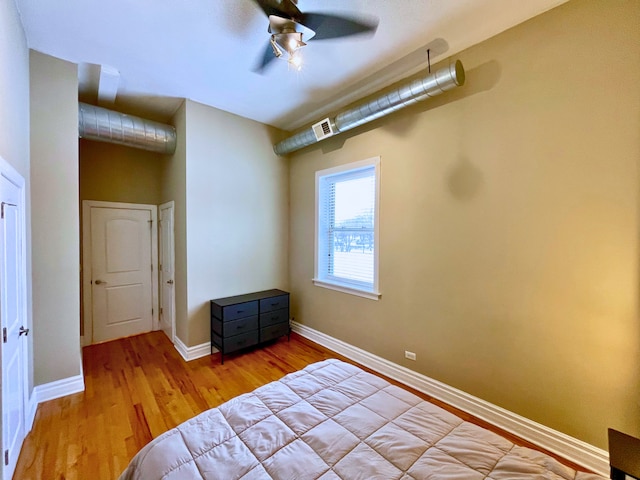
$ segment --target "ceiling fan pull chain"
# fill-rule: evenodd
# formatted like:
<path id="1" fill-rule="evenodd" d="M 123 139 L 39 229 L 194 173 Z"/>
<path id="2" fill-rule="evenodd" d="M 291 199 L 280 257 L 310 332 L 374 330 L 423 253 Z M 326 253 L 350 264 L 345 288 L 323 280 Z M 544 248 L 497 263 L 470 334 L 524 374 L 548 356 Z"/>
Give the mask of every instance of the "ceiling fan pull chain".
<path id="1" fill-rule="evenodd" d="M 427 50 L 428 62 L 428 72 L 430 75 L 431 71 L 430 56 L 430 49 Z"/>

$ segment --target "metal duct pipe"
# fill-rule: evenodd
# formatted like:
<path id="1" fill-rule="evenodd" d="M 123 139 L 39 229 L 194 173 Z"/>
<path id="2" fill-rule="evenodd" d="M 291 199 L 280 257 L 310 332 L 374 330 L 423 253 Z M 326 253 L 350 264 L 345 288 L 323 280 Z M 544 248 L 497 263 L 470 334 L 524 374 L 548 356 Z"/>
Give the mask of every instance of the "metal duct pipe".
<path id="1" fill-rule="evenodd" d="M 167 125 L 83 103 L 79 103 L 78 118 L 79 137 L 86 139 L 118 144 L 169 155 L 175 153 L 176 143 L 176 132 L 173 126 Z"/>
<path id="2" fill-rule="evenodd" d="M 395 111 L 415 103 L 437 95 L 461 85 L 465 83 L 465 73 L 461 62 L 457 60 L 456 62 L 422 78 L 407 83 L 388 93 L 340 113 L 334 119 L 329 119 L 332 127 L 335 127 L 335 134 L 343 132 L 387 115 Z M 274 145 L 274 150 L 277 155 L 284 155 L 305 147 L 318 141 L 311 126 Z"/>

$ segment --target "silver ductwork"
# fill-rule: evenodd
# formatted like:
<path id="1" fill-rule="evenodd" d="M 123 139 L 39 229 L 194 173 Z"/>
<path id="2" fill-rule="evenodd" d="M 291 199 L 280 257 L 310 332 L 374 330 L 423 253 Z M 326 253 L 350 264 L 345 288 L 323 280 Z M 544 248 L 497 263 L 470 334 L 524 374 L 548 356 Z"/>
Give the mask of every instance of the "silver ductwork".
<path id="1" fill-rule="evenodd" d="M 454 63 L 422 78 L 411 81 L 395 89 L 372 100 L 363 103 L 340 113 L 333 118 L 328 119 L 336 134 L 349 130 L 389 114 L 397 110 L 442 93 L 464 84 L 465 80 L 465 73 L 462 64 L 459 60 Z M 311 126 L 278 143 L 274 146 L 274 150 L 277 155 L 285 155 L 319 141 Z"/>
<path id="2" fill-rule="evenodd" d="M 175 153 L 176 143 L 176 131 L 174 127 L 156 122 L 124 114 L 103 108 L 79 102 L 78 117 L 79 138 L 123 145 L 169 155 Z"/>

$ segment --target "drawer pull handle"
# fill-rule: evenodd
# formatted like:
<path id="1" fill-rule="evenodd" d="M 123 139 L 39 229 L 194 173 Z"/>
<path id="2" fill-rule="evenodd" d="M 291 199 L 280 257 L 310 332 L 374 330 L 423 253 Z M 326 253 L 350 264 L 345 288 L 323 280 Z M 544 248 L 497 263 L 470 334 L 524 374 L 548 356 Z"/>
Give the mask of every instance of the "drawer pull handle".
<path id="1" fill-rule="evenodd" d="M 278 302 L 275 302 L 271 303 L 271 306 L 276 306 L 280 303 Z"/>
<path id="2" fill-rule="evenodd" d="M 242 329 L 246 326 L 242 325 L 239 325 L 235 327 L 237 328 L 235 329 L 240 330 Z"/>
<path id="3" fill-rule="evenodd" d="M 237 310 L 237 313 L 242 313 L 245 311 L 241 310 Z"/>

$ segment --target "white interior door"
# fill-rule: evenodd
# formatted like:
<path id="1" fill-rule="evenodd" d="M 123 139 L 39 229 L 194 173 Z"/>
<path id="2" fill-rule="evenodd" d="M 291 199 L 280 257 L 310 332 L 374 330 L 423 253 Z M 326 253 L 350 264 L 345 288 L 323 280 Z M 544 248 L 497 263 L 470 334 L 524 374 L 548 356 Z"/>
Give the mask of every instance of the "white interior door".
<path id="1" fill-rule="evenodd" d="M 160 257 L 159 261 L 160 265 L 160 327 L 170 339 L 174 343 L 175 329 L 175 278 L 174 271 L 175 267 L 174 254 L 174 201 L 160 205 L 159 221 L 160 225 L 160 234 L 159 238 L 160 248 Z"/>
<path id="2" fill-rule="evenodd" d="M 23 194 L 22 185 L 5 176 L 4 161 L 0 165 L 2 172 L 0 179 L 1 210 L 0 215 L 0 286 L 0 312 L 3 338 L 2 347 L 2 404 L 3 478 L 12 478 L 23 441 L 26 435 L 25 425 L 27 360 L 25 355 L 28 347 L 26 336 L 28 334 L 25 302 L 26 288 L 26 264 L 24 260 L 24 244 L 25 230 L 23 218 Z"/>
<path id="3" fill-rule="evenodd" d="M 152 331 L 154 325 L 154 306 L 158 298 L 154 293 L 155 259 L 158 249 L 153 247 L 155 225 L 154 218 L 155 209 L 139 208 L 110 207 L 101 205 L 89 207 L 90 237 L 90 280 L 91 298 L 90 313 L 92 321 L 92 344 Z M 88 333 L 85 322 L 85 335 Z"/>

